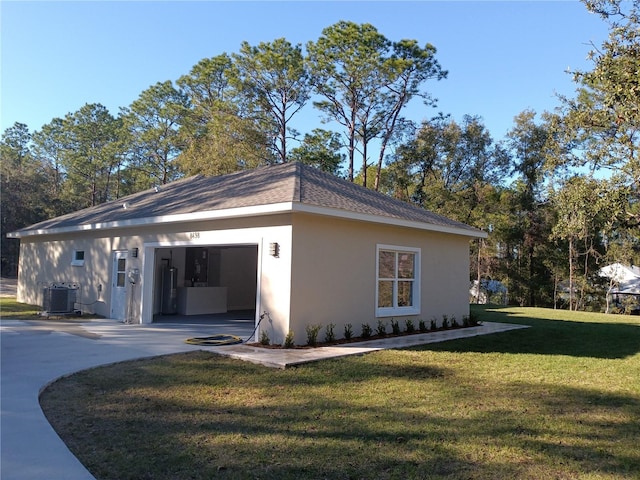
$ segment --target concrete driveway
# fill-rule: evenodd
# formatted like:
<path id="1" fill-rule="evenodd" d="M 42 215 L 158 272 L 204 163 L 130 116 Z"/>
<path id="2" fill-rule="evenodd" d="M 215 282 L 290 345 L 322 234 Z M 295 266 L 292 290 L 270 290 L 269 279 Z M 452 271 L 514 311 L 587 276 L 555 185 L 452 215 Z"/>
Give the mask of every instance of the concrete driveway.
<path id="1" fill-rule="evenodd" d="M 47 421 L 39 405 L 38 397 L 41 390 L 50 382 L 62 376 L 95 366 L 133 359 L 203 349 L 184 342 L 187 338 L 205 336 L 221 333 L 247 338 L 253 330 L 253 322 L 241 321 L 226 321 L 208 325 L 125 325 L 115 320 L 92 320 L 86 323 L 71 321 L 22 321 L 1 319 L 0 324 L 0 395 L 1 401 L 0 434 L 0 476 L 3 480 L 42 479 L 89 480 L 94 478 L 67 448 Z"/>

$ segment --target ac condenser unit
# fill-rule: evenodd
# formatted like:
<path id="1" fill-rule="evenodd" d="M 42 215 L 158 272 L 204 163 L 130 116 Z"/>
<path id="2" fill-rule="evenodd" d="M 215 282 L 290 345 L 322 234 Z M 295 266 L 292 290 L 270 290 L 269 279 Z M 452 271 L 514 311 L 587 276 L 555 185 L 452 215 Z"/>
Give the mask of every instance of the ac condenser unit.
<path id="1" fill-rule="evenodd" d="M 71 284 L 64 283 L 60 284 L 53 284 L 43 289 L 43 310 L 42 314 L 46 316 L 53 315 L 62 315 L 74 313 L 78 287 L 77 284 Z"/>

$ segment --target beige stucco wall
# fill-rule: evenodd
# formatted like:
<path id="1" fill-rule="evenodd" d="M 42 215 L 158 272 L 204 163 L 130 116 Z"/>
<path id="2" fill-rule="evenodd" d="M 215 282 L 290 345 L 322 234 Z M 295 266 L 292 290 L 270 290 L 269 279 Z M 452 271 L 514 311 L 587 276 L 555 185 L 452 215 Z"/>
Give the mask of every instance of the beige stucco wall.
<path id="1" fill-rule="evenodd" d="M 269 328 L 271 338 L 283 338 L 288 330 L 289 312 L 291 233 L 290 214 L 251 218 L 175 224 L 164 224 L 136 227 L 133 236 L 130 229 L 117 229 L 80 232 L 62 235 L 22 238 L 18 287 L 18 301 L 42 306 L 42 289 L 52 283 L 66 282 L 80 284 L 77 301 L 83 312 L 109 317 L 111 296 L 112 256 L 113 251 L 138 249 L 138 258 L 128 258 L 128 268 L 138 268 L 141 274 L 140 282 L 127 294 L 133 293 L 133 309 L 137 312 L 134 321 L 149 322 L 157 310 L 157 257 L 162 257 L 167 250 L 173 251 L 175 262 L 184 262 L 184 247 L 210 245 L 254 245 L 259 257 L 252 259 L 243 258 L 241 265 L 242 272 L 232 266 L 239 263 L 238 252 L 230 249 L 224 260 L 223 273 L 228 281 L 238 283 L 238 274 L 257 270 L 259 277 L 250 288 L 259 288 L 259 314 L 268 311 L 272 320 L 263 322 L 263 328 Z M 239 287 L 235 291 L 232 308 L 248 308 L 248 298 L 256 298 L 256 294 Z M 85 266 L 75 268 L 71 263 L 74 250 L 85 251 Z M 279 242 L 281 255 L 277 258 L 269 256 L 268 247 L 269 242 Z"/>
<path id="2" fill-rule="evenodd" d="M 127 250 L 127 245 L 132 242 L 128 238 L 93 238 L 88 233 L 77 236 L 65 235 L 52 238 L 45 242 L 22 238 L 21 242 L 17 296 L 18 301 L 42 306 L 42 290 L 53 283 L 74 283 L 80 285 L 77 294 L 77 308 L 86 313 L 96 313 L 107 317 L 111 291 L 110 283 L 111 261 L 111 251 Z M 72 262 L 75 249 L 85 251 L 85 261 L 83 266 L 73 266 Z M 139 259 L 132 259 L 131 267 L 139 266 Z"/>
<path id="3" fill-rule="evenodd" d="M 158 224 L 136 228 L 133 236 L 130 230 L 91 231 L 62 235 L 22 239 L 18 289 L 18 301 L 41 305 L 43 288 L 53 282 L 75 282 L 81 285 L 78 297 L 84 311 L 109 317 L 111 290 L 112 251 L 138 249 L 138 258 L 129 258 L 129 267 L 140 269 L 140 282 L 131 291 L 136 322 L 149 323 L 158 309 L 157 266 L 162 256 L 172 250 L 175 262 L 183 262 L 184 247 L 214 245 L 252 245 L 257 247 L 257 259 L 241 264 L 244 271 L 257 270 L 257 279 L 252 288 L 257 290 L 258 316 L 265 316 L 257 335 L 264 330 L 273 343 L 282 343 L 289 329 L 294 331 L 296 344 L 306 344 L 305 326 L 313 324 L 323 325 L 318 340 L 324 340 L 324 326 L 334 322 L 336 337 L 342 338 L 345 324 L 352 323 L 354 335 L 360 335 L 363 322 L 375 329 L 378 321 L 375 310 L 376 280 L 376 246 L 380 244 L 421 249 L 421 313 L 411 317 L 417 327 L 419 319 L 442 321 L 442 314 L 460 320 L 468 313 L 469 237 L 323 217 L 304 213 L 238 219 L 175 224 Z M 85 250 L 85 266 L 73 267 L 71 263 L 74 250 Z M 234 253 L 230 253 L 220 270 L 229 276 L 234 275 Z M 250 292 L 238 293 L 235 308 L 246 308 Z M 278 242 L 279 254 L 276 258 L 268 252 L 270 242 Z M 397 317 L 402 326 L 406 317 Z"/>
<path id="4" fill-rule="evenodd" d="M 291 327 L 295 332 L 296 344 L 306 344 L 306 326 L 312 324 L 324 325 L 317 340 L 324 340 L 326 325 L 334 322 L 336 338 L 342 338 L 345 324 L 352 323 L 354 335 L 360 335 L 362 323 L 368 323 L 375 331 L 377 324 L 375 299 L 376 291 L 376 245 L 382 244 L 421 249 L 421 314 L 394 318 L 403 326 L 405 318 L 411 318 L 417 328 L 420 318 L 429 323 L 433 317 L 440 325 L 443 315 L 454 317 L 460 322 L 463 316 L 469 314 L 468 295 L 469 267 L 469 237 L 358 222 L 347 221 L 303 214 L 294 216 L 292 283 Z M 391 331 L 388 316 L 381 320 L 387 322 L 387 331 Z"/>

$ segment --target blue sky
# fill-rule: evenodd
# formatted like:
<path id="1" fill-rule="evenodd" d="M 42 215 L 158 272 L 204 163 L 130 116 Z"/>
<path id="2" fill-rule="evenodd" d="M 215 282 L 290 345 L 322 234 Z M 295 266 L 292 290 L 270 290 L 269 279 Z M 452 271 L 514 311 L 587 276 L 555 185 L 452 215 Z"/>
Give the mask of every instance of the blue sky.
<path id="1" fill-rule="evenodd" d="M 428 42 L 436 46 L 439 63 L 450 73 L 448 79 L 428 84 L 427 88 L 439 101 L 437 110 L 427 109 L 417 100 L 405 114 L 418 122 L 441 111 L 459 121 L 464 114 L 480 115 L 496 140 L 501 140 L 513 124 L 513 117 L 527 108 L 540 113 L 558 106 L 557 94 L 571 94 L 576 89 L 566 68 L 591 70 L 591 64 L 586 58 L 592 43 L 600 45 L 607 35 L 607 27 L 601 19 L 589 13 L 580 1 L 448 1 L 376 2 L 308 1 L 275 2 L 170 1 L 44 2 L 3 0 L 0 4 L 1 24 L 0 132 L 20 121 L 36 131 L 53 119 L 77 110 L 86 103 L 102 103 L 115 115 L 137 98 L 141 92 L 156 82 L 177 79 L 203 58 L 237 52 L 243 40 L 253 45 L 283 37 L 295 44 L 317 40 L 323 29 L 341 20 L 372 24 L 390 40 L 416 39 L 423 45 Z M 303 132 L 322 126 L 316 111 L 309 107 L 294 126 Z"/>

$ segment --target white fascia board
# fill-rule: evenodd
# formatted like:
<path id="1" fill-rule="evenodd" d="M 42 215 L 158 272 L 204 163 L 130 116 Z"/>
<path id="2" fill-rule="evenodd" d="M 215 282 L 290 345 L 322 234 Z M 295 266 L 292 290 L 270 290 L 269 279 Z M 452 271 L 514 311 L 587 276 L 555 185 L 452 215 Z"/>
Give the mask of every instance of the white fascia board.
<path id="1" fill-rule="evenodd" d="M 299 212 L 365 222 L 382 224 L 464 236 L 472 238 L 487 238 L 487 233 L 480 230 L 470 230 L 466 229 L 369 214 L 365 214 L 338 209 L 304 204 L 297 202 L 282 202 L 282 203 L 197 212 L 182 214 L 158 216 L 127 220 L 46 229 L 26 230 L 6 234 L 10 238 L 21 238 L 40 235 L 52 235 L 79 232 L 146 226 L 167 223 L 176 223 L 249 217 L 294 212 Z"/>
<path id="2" fill-rule="evenodd" d="M 343 210 L 297 203 L 293 207 L 293 211 L 319 215 L 328 216 L 366 222 L 411 228 L 429 231 L 459 235 L 474 238 L 487 238 L 488 234 L 483 231 L 474 229 L 472 230 L 467 229 L 414 221 L 406 220 L 390 217 L 360 213 Z"/>
<path id="3" fill-rule="evenodd" d="M 292 202 L 284 202 L 283 203 L 218 210 L 172 215 L 150 217 L 119 221 L 79 225 L 65 227 L 19 231 L 6 234 L 11 238 L 21 238 L 39 235 L 52 235 L 68 233 L 146 226 L 167 223 L 183 223 L 187 222 L 237 218 L 286 213 L 292 211 Z"/>

